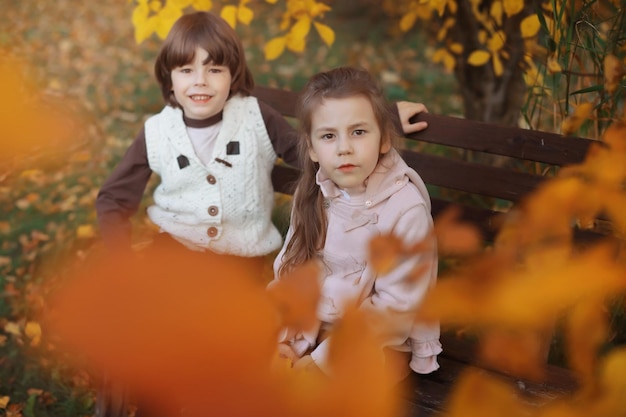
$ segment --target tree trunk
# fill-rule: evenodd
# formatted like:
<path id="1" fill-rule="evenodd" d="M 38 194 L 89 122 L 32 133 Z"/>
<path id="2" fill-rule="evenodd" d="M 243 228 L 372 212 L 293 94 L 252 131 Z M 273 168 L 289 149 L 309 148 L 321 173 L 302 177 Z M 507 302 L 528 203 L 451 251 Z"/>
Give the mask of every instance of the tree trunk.
<path id="1" fill-rule="evenodd" d="M 503 72 L 499 78 L 495 75 L 491 61 L 482 66 L 472 66 L 467 63 L 468 57 L 473 50 L 486 48 L 478 41 L 479 25 L 472 12 L 469 0 L 462 0 L 458 2 L 457 22 L 451 30 L 452 38 L 463 45 L 463 52 L 456 58 L 455 75 L 459 85 L 459 89 L 464 103 L 465 117 L 469 119 L 478 120 L 513 126 L 518 125 L 526 87 L 523 77 L 524 59 L 524 43 L 520 33 L 520 23 L 522 19 L 533 13 L 534 5 L 527 3 L 523 11 L 512 17 L 505 20 L 503 30 L 506 35 L 506 41 L 504 49 L 509 55 L 508 59 L 502 58 Z M 491 6 L 491 1 L 483 1 L 480 6 L 488 10 Z"/>

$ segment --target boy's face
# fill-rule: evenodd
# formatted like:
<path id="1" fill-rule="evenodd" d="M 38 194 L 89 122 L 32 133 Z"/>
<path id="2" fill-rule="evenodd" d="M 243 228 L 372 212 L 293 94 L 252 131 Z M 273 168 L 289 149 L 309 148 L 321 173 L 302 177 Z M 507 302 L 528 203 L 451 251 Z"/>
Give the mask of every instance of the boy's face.
<path id="1" fill-rule="evenodd" d="M 390 143 L 381 143 L 381 133 L 370 102 L 367 98 L 359 95 L 340 99 L 325 99 L 312 113 L 310 138 L 311 146 L 309 153 L 311 160 L 319 163 L 320 170 L 338 186 L 350 193 L 358 193 L 364 190 L 366 180 L 374 170 L 378 162 L 379 154 L 390 151 Z"/>
<path id="2" fill-rule="evenodd" d="M 183 110 L 186 117 L 201 120 L 215 115 L 222 111 L 229 96 L 232 78 L 228 66 L 216 65 L 211 62 L 202 64 L 208 57 L 208 51 L 198 47 L 195 52 L 195 56 L 193 61 L 183 66 L 174 68 L 171 73 L 172 87 L 175 98 Z"/>

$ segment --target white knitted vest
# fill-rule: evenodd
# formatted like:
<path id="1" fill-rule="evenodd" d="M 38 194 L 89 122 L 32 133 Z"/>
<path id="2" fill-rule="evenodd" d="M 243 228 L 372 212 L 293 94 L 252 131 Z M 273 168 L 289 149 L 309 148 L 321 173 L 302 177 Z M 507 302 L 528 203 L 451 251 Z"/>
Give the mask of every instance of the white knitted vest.
<path id="1" fill-rule="evenodd" d="M 235 96 L 226 101 L 224 110 L 222 126 L 215 143 L 212 160 L 205 166 L 197 157 L 187 133 L 181 110 L 166 106 L 160 113 L 149 118 L 144 125 L 148 159 L 151 169 L 162 177 L 154 193 L 154 204 L 147 209 L 148 216 L 155 224 L 191 249 L 200 250 L 208 249 L 215 252 L 251 257 L 265 255 L 280 247 L 282 238 L 270 219 L 274 200 L 271 173 L 277 157 L 267 133 L 256 98 Z M 234 150 L 233 142 L 238 142 L 238 153 Z"/>

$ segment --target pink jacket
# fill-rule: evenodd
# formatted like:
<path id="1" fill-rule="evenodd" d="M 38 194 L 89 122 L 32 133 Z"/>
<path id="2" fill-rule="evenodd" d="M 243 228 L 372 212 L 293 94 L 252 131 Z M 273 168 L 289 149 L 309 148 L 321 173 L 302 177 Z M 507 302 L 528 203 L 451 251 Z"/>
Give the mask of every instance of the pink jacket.
<path id="1" fill-rule="evenodd" d="M 369 177 L 364 196 L 356 201 L 347 199 L 331 180 L 323 177 L 319 171 L 316 177 L 327 203 L 328 230 L 322 256 L 324 275 L 322 281 L 322 296 L 318 305 L 317 315 L 320 323 L 333 323 L 342 316 L 346 306 L 355 302 L 366 315 L 374 330 L 383 342 L 383 347 L 412 352 L 411 368 L 418 373 L 429 373 L 439 368 L 435 357 L 442 351 L 439 341 L 440 330 L 438 325 L 417 324 L 414 320 L 415 312 L 429 288 L 435 285 L 437 272 L 437 254 L 434 242 L 432 251 L 407 260 L 387 275 L 378 276 L 367 262 L 368 242 L 375 236 L 390 233 L 402 238 L 408 246 L 422 240 L 433 230 L 433 221 L 430 212 L 430 200 L 426 187 L 417 173 L 405 163 L 396 151 L 392 150 L 382 158 L 376 169 Z M 317 331 L 299 333 L 286 328 L 281 341 L 290 344 L 300 355 L 313 348 L 311 356 L 321 369 L 328 372 L 327 356 L 329 337 L 316 347 Z M 419 279 L 407 279 L 410 271 L 419 263 L 427 263 L 427 267 Z M 292 233 L 290 228 L 282 249 L 274 263 L 274 272 L 280 267 L 283 253 Z"/>

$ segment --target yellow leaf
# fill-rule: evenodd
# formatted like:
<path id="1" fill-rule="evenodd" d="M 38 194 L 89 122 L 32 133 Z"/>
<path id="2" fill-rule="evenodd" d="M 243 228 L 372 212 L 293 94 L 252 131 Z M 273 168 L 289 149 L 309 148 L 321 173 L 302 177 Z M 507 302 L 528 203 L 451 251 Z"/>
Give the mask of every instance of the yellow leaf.
<path id="1" fill-rule="evenodd" d="M 559 63 L 557 59 L 554 55 L 552 55 L 548 58 L 547 63 L 547 68 L 549 73 L 551 74 L 560 73 L 562 72 L 562 68 Z"/>
<path id="2" fill-rule="evenodd" d="M 212 9 L 213 5 L 211 0 L 193 0 L 191 6 L 196 10 L 205 11 L 209 11 Z"/>
<path id="3" fill-rule="evenodd" d="M 302 40 L 307 36 L 310 30 L 311 22 L 310 17 L 306 16 L 299 19 L 292 27 L 289 32 L 289 37 L 294 39 Z"/>
<path id="4" fill-rule="evenodd" d="M 237 18 L 237 10 L 236 6 L 230 5 L 228 5 L 223 7 L 220 13 L 220 16 L 233 28 L 237 27 L 236 26 Z"/>
<path id="5" fill-rule="evenodd" d="M 571 135 L 581 127 L 584 122 L 589 116 L 593 108 L 593 103 L 587 102 L 578 105 L 575 109 L 573 113 L 568 118 L 564 119 L 561 125 L 561 133 L 564 135 Z"/>
<path id="6" fill-rule="evenodd" d="M 193 0 L 167 0 L 167 4 L 168 6 L 172 6 L 180 10 L 182 10 L 191 5 L 192 1 Z"/>
<path id="7" fill-rule="evenodd" d="M 499 56 L 495 54 L 494 54 L 492 59 L 493 69 L 496 76 L 499 77 L 503 74 L 503 65 L 501 60 Z"/>
<path id="8" fill-rule="evenodd" d="M 171 28 L 178 18 L 182 16 L 183 14 L 182 10 L 170 5 L 168 2 L 165 7 L 157 14 L 156 18 L 156 22 L 155 31 L 161 39 L 165 39 Z"/>
<path id="9" fill-rule="evenodd" d="M 503 7 L 505 14 L 509 17 L 517 14 L 523 10 L 524 6 L 524 1 L 522 0 L 503 0 Z"/>
<path id="10" fill-rule="evenodd" d="M 533 14 L 523 19 L 520 24 L 520 28 L 521 34 L 523 38 L 527 38 L 535 36 L 538 32 L 540 28 L 540 22 L 537 14 Z"/>
<path id="11" fill-rule="evenodd" d="M 487 42 L 487 46 L 488 50 L 494 53 L 500 51 L 503 47 L 506 41 L 506 34 L 502 31 L 497 31 Z"/>
<path id="12" fill-rule="evenodd" d="M 161 9 L 162 8 L 162 4 L 160 0 L 152 0 L 154 1 L 150 1 L 148 5 L 149 9 L 151 12 L 158 13 Z"/>
<path id="13" fill-rule="evenodd" d="M 265 0 L 267 3 L 272 4 L 276 4 L 277 2 L 277 0 Z"/>
<path id="14" fill-rule="evenodd" d="M 17 336 L 21 336 L 21 330 L 19 324 L 14 322 L 8 322 L 4 327 L 4 332 L 10 334 Z"/>
<path id="15" fill-rule="evenodd" d="M 328 26 L 324 24 L 318 22 L 314 22 L 314 25 L 318 33 L 324 42 L 327 46 L 331 46 L 334 42 L 335 38 L 335 34 L 333 30 Z"/>
<path id="16" fill-rule="evenodd" d="M 461 54 L 463 51 L 463 45 L 460 43 L 455 42 L 448 45 L 448 48 L 452 53 L 457 54 Z"/>
<path id="17" fill-rule="evenodd" d="M 246 25 L 249 25 L 252 20 L 254 16 L 254 14 L 253 10 L 248 7 L 244 6 L 242 6 L 238 8 L 238 10 L 237 17 L 238 21 Z"/>
<path id="18" fill-rule="evenodd" d="M 490 15 L 494 20 L 498 26 L 502 26 L 502 22 L 503 6 L 501 2 L 493 2 L 491 6 Z"/>
<path id="19" fill-rule="evenodd" d="M 287 39 L 286 47 L 290 50 L 297 53 L 300 53 L 304 51 L 306 44 L 306 42 L 304 38 L 299 38 L 288 36 Z"/>
<path id="20" fill-rule="evenodd" d="M 409 12 L 401 17 L 399 24 L 401 31 L 406 32 L 411 29 L 414 25 L 417 18 L 417 14 L 413 12 Z"/>
<path id="21" fill-rule="evenodd" d="M 7 406 L 10 400 L 10 397 L 8 396 L 0 396 L 0 409 L 6 409 Z"/>
<path id="22" fill-rule="evenodd" d="M 31 339 L 31 346 L 36 346 L 40 343 L 41 339 L 42 332 L 40 324 L 36 322 L 31 321 L 26 324 L 24 332 L 27 337 Z"/>
<path id="23" fill-rule="evenodd" d="M 77 228 L 76 237 L 80 239 L 90 239 L 94 237 L 95 237 L 95 232 L 93 226 L 88 224 L 89 225 L 82 225 Z"/>
<path id="24" fill-rule="evenodd" d="M 267 42 L 264 48 L 265 59 L 269 61 L 273 60 L 279 57 L 284 51 L 286 44 L 286 37 L 276 37 Z"/>
<path id="25" fill-rule="evenodd" d="M 324 14 L 326 12 L 331 10 L 331 8 L 327 5 L 323 3 L 316 2 L 312 2 L 312 5 L 309 10 L 310 17 L 313 18 L 317 17 Z"/>
<path id="26" fill-rule="evenodd" d="M 481 66 L 486 64 L 489 60 L 491 56 L 492 55 L 488 52 L 484 50 L 476 50 L 472 52 L 468 58 L 467 63 L 473 66 Z"/>

